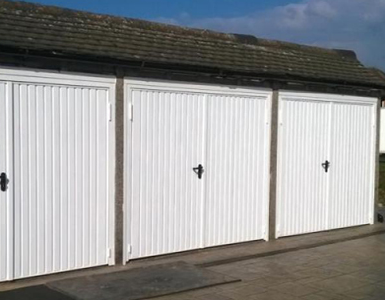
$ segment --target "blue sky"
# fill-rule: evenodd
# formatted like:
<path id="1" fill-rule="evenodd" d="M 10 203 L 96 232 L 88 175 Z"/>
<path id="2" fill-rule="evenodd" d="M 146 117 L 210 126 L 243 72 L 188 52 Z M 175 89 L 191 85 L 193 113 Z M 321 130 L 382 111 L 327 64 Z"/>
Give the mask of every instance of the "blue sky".
<path id="1" fill-rule="evenodd" d="M 385 0 L 299 0 L 293 1 L 271 0 L 125 0 L 35 0 L 29 2 L 34 2 L 96 12 L 144 19 L 186 26 L 210 29 L 226 32 L 252 34 L 260 37 L 283 40 L 323 47 L 355 50 L 364 65 L 385 69 Z"/>
<path id="2" fill-rule="evenodd" d="M 35 1 L 30 1 L 44 4 L 61 6 L 70 8 L 110 14 L 126 16 L 145 19 L 172 18 L 188 13 L 193 18 L 230 17 L 242 16 L 250 12 L 285 4 L 288 1 L 280 0 L 264 0 L 260 1 L 256 0 L 129 0 L 127 1 L 121 0 L 37 0 Z"/>

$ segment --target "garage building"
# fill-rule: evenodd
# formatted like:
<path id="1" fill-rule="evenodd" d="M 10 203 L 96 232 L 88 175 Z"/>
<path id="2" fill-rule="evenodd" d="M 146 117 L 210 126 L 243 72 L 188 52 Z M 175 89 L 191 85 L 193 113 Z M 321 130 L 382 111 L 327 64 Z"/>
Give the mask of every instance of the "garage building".
<path id="1" fill-rule="evenodd" d="M 384 96 L 385 81 L 377 72 L 362 65 L 352 51 L 323 49 L 235 34 L 227 34 L 26 3 L 0 0 L 0 168 L 1 178 L 0 205 L 0 282 L 97 266 L 126 263 L 134 259 L 222 245 L 289 236 L 375 223 L 379 119 L 379 99 Z"/>

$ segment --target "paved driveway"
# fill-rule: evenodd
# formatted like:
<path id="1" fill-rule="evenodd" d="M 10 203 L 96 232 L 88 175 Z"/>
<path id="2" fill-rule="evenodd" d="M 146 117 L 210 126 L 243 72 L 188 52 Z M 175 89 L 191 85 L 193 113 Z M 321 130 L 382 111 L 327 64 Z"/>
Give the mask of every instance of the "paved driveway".
<path id="1" fill-rule="evenodd" d="M 320 247 L 312 249 L 303 250 L 262 258 L 253 259 L 234 263 L 215 266 L 208 268 L 214 271 L 241 278 L 242 282 L 188 292 L 171 296 L 156 298 L 161 300 L 172 299 L 186 300 L 190 299 L 213 300 L 247 300 L 251 299 L 286 300 L 298 299 L 307 300 L 324 300 L 329 299 L 342 300 L 346 299 L 385 300 L 385 234 Z"/>

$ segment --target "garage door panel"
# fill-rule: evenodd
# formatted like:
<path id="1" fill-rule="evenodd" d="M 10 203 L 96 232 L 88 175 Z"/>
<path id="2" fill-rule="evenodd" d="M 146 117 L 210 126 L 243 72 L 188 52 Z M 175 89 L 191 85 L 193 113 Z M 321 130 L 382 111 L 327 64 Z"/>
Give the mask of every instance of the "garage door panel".
<path id="1" fill-rule="evenodd" d="M 268 98 L 263 98 L 220 95 L 209 95 L 208 100 L 207 158 L 206 174 L 207 178 L 205 216 L 205 246 L 211 246 L 256 240 L 265 238 L 267 214 L 267 197 L 269 122 L 268 116 L 269 106 Z"/>
<path id="2" fill-rule="evenodd" d="M 128 124 L 128 137 L 132 142 L 126 154 L 133 167 L 129 170 L 126 178 L 132 189 L 128 191 L 129 198 L 127 218 L 128 245 L 131 250 L 127 259 L 132 259 L 206 247 L 262 239 L 267 236 L 268 183 L 270 112 L 270 98 L 268 93 L 256 91 L 229 90 L 225 88 L 159 83 L 148 83 L 134 81 L 127 83 L 128 97 L 128 109 L 133 103 L 133 112 Z M 201 163 L 204 170 L 201 180 L 192 170 Z"/>
<path id="3" fill-rule="evenodd" d="M 372 202 L 367 200 L 373 199 L 373 177 L 374 171 L 372 167 L 373 155 L 373 122 L 374 108 L 370 105 L 362 105 L 352 104 L 336 103 L 332 105 L 332 131 L 330 179 L 330 188 L 329 225 L 331 229 L 367 224 L 372 222 Z"/>
<path id="4" fill-rule="evenodd" d="M 108 121 L 107 117 L 108 103 L 107 90 L 91 88 L 27 84 L 14 84 L 13 92 L 14 96 L 15 114 L 14 132 L 15 136 L 15 215 L 15 278 L 20 278 L 98 265 L 107 264 L 107 257 L 108 179 Z"/>
<path id="5" fill-rule="evenodd" d="M 330 104 L 323 102 L 282 100 L 280 106 L 278 165 L 278 184 L 277 221 L 277 237 L 327 230 L 327 175 L 321 165 L 327 158 L 329 146 L 329 132 Z"/>
<path id="6" fill-rule="evenodd" d="M 133 195 L 131 205 L 132 209 L 131 213 L 129 242 L 132 246 L 131 258 L 135 258 L 187 250 L 201 247 L 202 218 L 201 220 L 202 204 L 203 181 L 198 179 L 192 169 L 199 164 L 204 164 L 204 131 L 206 112 L 204 95 L 189 93 L 178 92 L 135 90 L 132 94 L 134 113 L 132 125 L 133 160 L 132 179 Z"/>
<path id="7" fill-rule="evenodd" d="M 367 224 L 373 223 L 374 193 L 375 140 L 376 98 L 353 97 L 333 95 L 282 93 L 280 104 L 280 118 L 279 137 L 277 225 L 277 237 Z M 330 161 L 329 169 L 320 168 L 321 164 L 326 161 Z"/>

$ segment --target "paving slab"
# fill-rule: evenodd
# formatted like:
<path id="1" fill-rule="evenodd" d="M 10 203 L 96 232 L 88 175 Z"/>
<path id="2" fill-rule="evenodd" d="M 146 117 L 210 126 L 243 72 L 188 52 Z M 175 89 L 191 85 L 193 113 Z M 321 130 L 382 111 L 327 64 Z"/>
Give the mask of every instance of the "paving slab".
<path id="1" fill-rule="evenodd" d="M 385 300 L 385 262 L 384 258 L 385 240 L 385 234 L 381 234 L 353 240 L 307 249 L 266 257 L 234 262 L 228 264 L 209 267 L 210 270 L 225 274 L 235 274 L 244 275 L 246 279 L 241 282 L 223 286 L 215 290 L 207 290 L 207 295 L 214 295 L 218 294 L 232 300 L 274 299 L 295 300 Z M 188 293 L 189 299 L 198 299 L 204 295 L 206 289 L 200 289 L 199 294 L 193 291 Z M 256 276 L 253 280 L 249 280 L 252 275 Z M 315 265 L 314 260 L 321 262 Z M 181 297 L 187 295 L 182 292 Z M 160 297 L 159 300 L 167 300 Z"/>
<path id="2" fill-rule="evenodd" d="M 289 282 L 281 284 L 272 286 L 271 289 L 287 294 L 294 296 L 301 297 L 299 296 L 304 296 L 318 292 L 319 290 L 310 286 L 303 284 L 302 284 L 295 282 Z"/>
<path id="3" fill-rule="evenodd" d="M 361 300 L 365 300 L 369 298 L 372 298 L 385 299 L 385 287 L 373 284 L 371 285 L 364 285 L 366 286 L 356 288 L 346 293 L 346 296 L 348 296 L 354 299 Z"/>
<path id="4" fill-rule="evenodd" d="M 0 300 L 72 300 L 74 299 L 61 293 L 51 289 L 44 285 L 36 286 L 18 289 L 4 292 L 0 292 Z"/>
<path id="5" fill-rule="evenodd" d="M 292 266 L 290 272 L 295 272 L 308 267 L 321 267 L 333 262 L 339 250 L 332 246 L 335 244 L 346 241 L 352 241 L 354 246 L 354 242 L 366 237 L 385 234 L 385 224 L 376 224 L 371 226 L 363 226 L 317 233 L 306 235 L 283 238 L 275 241 L 266 242 L 262 241 L 252 242 L 227 246 L 223 246 L 174 254 L 151 258 L 131 261 L 126 265 L 118 265 L 110 267 L 101 267 L 49 275 L 3 283 L 0 284 L 0 291 L 10 290 L 29 286 L 45 284 L 53 281 L 99 274 L 106 274 L 159 264 L 172 263 L 176 261 L 183 261 L 187 263 L 205 267 L 224 265 L 234 262 L 249 264 L 249 260 L 261 258 L 271 258 L 271 260 L 258 260 L 270 263 L 278 261 L 281 265 Z M 246 272 L 242 274 L 245 280 L 253 280 L 261 276 L 262 270 L 261 266 L 256 267 L 250 272 Z M 286 255 L 296 252 L 296 261 L 286 259 Z M 379 263 L 376 257 L 367 257 L 366 260 L 371 260 L 374 265 Z M 376 253 L 385 255 L 385 248 L 383 249 L 376 249 Z M 349 256 L 355 255 L 357 260 L 361 254 L 360 250 Z M 367 247 L 375 247 L 375 245 L 367 245 Z M 306 261 L 307 267 L 302 263 Z M 333 249 L 333 254 L 329 249 Z M 309 249 L 313 251 L 305 251 Z"/>
<path id="6" fill-rule="evenodd" d="M 184 262 L 175 262 L 175 263 L 151 266 L 116 273 L 90 276 L 73 279 L 69 279 L 48 283 L 49 287 L 79 300 L 132 300 L 145 299 L 178 293 L 185 291 L 208 287 L 239 281 L 239 279 L 233 277 L 225 274 L 218 273 L 191 265 Z"/>
<path id="7" fill-rule="evenodd" d="M 314 294 L 307 295 L 303 297 L 300 298 L 300 300 L 354 300 L 354 298 L 351 298 L 347 296 L 341 294 L 335 293 L 328 291 L 321 291 L 321 292 Z M 371 299 L 365 299 L 368 300 L 373 300 Z"/>
<path id="8" fill-rule="evenodd" d="M 348 291 L 371 284 L 371 283 L 366 280 L 362 279 L 349 275 L 341 275 L 343 276 L 338 276 L 328 279 L 322 280 L 317 282 L 309 283 L 308 285 L 315 288 L 329 291 L 337 293 L 346 294 Z"/>
<path id="9" fill-rule="evenodd" d="M 249 249 L 245 247 L 241 251 L 229 251 L 227 255 L 223 254 L 217 258 L 210 260 L 212 261 L 201 262 L 199 266 L 207 267 L 239 261 L 278 255 L 280 254 L 315 248 L 322 246 L 329 246 L 341 242 L 350 241 L 385 233 L 385 224 L 377 224 L 370 226 L 362 226 L 330 231 L 290 237 L 282 238 L 269 243 L 265 243 L 255 248 L 252 254 L 247 254 Z M 238 245 L 234 245 L 235 248 Z"/>

